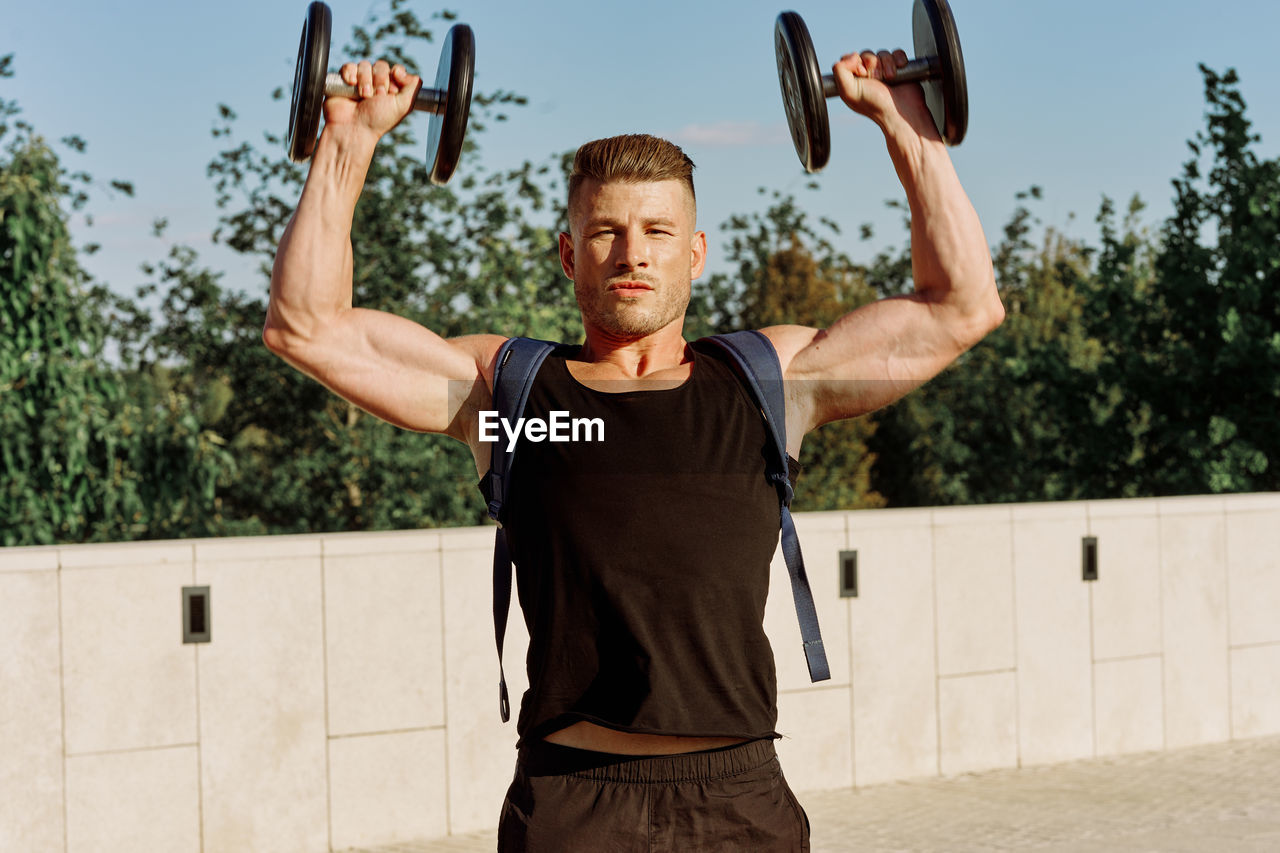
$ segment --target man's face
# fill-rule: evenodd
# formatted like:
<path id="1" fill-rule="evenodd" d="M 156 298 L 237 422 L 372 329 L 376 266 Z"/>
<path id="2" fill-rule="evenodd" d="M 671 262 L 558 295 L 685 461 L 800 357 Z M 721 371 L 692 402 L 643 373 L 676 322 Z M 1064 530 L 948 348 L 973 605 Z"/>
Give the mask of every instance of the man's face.
<path id="1" fill-rule="evenodd" d="M 589 179 L 579 187 L 570 212 L 571 234 L 560 234 L 560 254 L 565 274 L 573 281 L 584 324 L 615 338 L 632 340 L 648 336 L 675 322 L 682 322 L 690 297 L 692 280 L 702 274 L 706 253 L 706 234 L 696 231 L 693 195 L 680 180 L 640 183 L 600 182 Z"/>

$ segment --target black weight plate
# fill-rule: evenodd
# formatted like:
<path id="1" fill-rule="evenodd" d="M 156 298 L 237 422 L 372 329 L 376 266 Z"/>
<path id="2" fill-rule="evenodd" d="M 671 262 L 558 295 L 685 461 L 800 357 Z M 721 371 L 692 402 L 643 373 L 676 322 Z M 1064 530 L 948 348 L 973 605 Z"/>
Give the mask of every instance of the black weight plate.
<path id="1" fill-rule="evenodd" d="M 830 131 L 820 71 L 811 39 L 804 21 L 797 13 L 788 11 L 778 16 L 775 28 L 775 46 L 780 86 L 788 123 L 797 153 L 806 171 L 817 172 L 826 165 L 830 154 Z"/>
<path id="2" fill-rule="evenodd" d="M 922 82 L 926 101 L 940 135 L 946 143 L 953 146 L 961 143 L 967 131 L 968 115 L 967 83 L 963 58 L 954 19 L 947 0 L 916 0 L 913 12 L 913 33 L 916 59 L 937 57 L 939 77 Z"/>
<path id="3" fill-rule="evenodd" d="M 430 168 L 430 179 L 433 184 L 442 185 L 448 182 L 459 160 L 467 125 L 471 100 L 475 53 L 474 34 L 467 24 L 456 24 L 448 32 L 443 44 L 434 86 L 444 97 L 442 113 L 433 113 L 429 122 L 426 158 Z"/>
<path id="4" fill-rule="evenodd" d="M 331 12 L 326 4 L 318 1 L 310 3 L 302 31 L 298 53 L 286 141 L 286 149 L 291 160 L 298 162 L 306 161 L 314 151 L 322 113 L 324 83 L 327 72 L 331 30 Z"/>

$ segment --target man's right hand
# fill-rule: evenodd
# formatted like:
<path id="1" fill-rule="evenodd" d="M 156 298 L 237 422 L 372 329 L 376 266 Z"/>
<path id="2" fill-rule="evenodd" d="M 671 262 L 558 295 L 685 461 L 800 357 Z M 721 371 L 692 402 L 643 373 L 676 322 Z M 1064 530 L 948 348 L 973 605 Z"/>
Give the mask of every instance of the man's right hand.
<path id="1" fill-rule="evenodd" d="M 368 60 L 357 63 L 348 63 L 342 66 L 339 73 L 345 83 L 356 87 L 359 98 L 329 97 L 324 101 L 324 114 L 326 126 L 331 128 L 348 127 L 357 132 L 372 133 L 375 142 L 392 129 L 411 112 L 422 81 L 419 76 L 409 74 L 402 65 L 390 66 L 384 59 L 371 64 Z"/>

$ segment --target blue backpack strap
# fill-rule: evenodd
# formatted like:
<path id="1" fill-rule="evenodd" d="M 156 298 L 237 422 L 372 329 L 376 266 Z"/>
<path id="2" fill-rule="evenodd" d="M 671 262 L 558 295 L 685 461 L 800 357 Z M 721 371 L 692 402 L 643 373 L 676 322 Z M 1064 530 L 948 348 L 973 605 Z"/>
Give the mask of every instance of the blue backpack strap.
<path id="1" fill-rule="evenodd" d="M 510 718 L 510 704 L 502 663 L 505 632 L 510 604 L 512 565 L 501 517 L 515 452 L 500 430 L 499 439 L 492 446 L 490 468 L 480 485 L 490 517 L 499 523 L 495 538 L 493 573 L 493 611 L 496 643 L 500 672 L 499 695 L 501 720 L 506 723 Z M 543 362 L 555 345 L 549 342 L 518 337 L 509 339 L 498 350 L 493 379 L 493 404 L 500 418 L 510 422 L 522 416 L 535 377 Z"/>
<path id="2" fill-rule="evenodd" d="M 785 416 L 785 395 L 780 362 L 770 341 L 758 331 L 749 330 L 708 337 L 734 358 L 761 410 L 772 438 L 774 451 L 766 464 L 766 475 L 777 487 L 780 499 L 781 543 L 789 575 L 807 663 L 811 679 L 815 682 L 830 679 L 830 672 L 820 632 L 814 601 L 789 505 L 793 497 L 793 489 L 789 476 Z"/>

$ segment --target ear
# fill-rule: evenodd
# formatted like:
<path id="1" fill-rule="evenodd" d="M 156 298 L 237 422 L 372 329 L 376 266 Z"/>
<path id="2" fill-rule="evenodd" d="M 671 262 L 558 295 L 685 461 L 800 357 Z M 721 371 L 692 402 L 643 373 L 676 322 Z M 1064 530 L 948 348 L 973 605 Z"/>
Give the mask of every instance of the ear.
<path id="1" fill-rule="evenodd" d="M 695 280 L 700 277 L 704 270 L 707 258 L 707 239 L 704 231 L 696 231 L 691 244 L 691 280 Z"/>
<path id="2" fill-rule="evenodd" d="M 569 280 L 574 280 L 574 253 L 571 235 L 566 232 L 560 232 L 559 237 L 559 255 L 564 273 Z"/>

